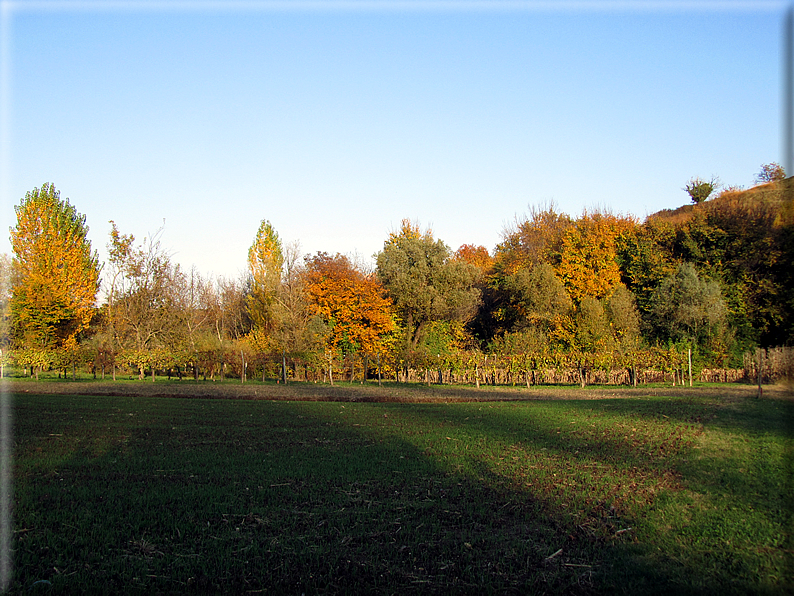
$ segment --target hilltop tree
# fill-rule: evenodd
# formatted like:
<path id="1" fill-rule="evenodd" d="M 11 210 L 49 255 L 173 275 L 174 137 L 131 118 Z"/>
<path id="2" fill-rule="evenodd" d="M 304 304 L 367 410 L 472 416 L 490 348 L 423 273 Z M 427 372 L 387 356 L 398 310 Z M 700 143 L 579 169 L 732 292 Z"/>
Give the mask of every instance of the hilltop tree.
<path id="1" fill-rule="evenodd" d="M 755 177 L 755 184 L 764 184 L 785 179 L 786 175 L 784 168 L 775 162 L 770 162 L 772 163 L 762 165 L 759 173 Z"/>
<path id="2" fill-rule="evenodd" d="M 100 265 L 96 251 L 92 251 L 85 219 L 67 200 L 61 200 L 59 191 L 50 183 L 29 192 L 16 208 L 17 225 L 9 231 L 15 258 L 11 308 L 13 316 L 15 340 L 21 345 L 51 348 L 74 348 L 81 333 L 87 330 L 94 312 L 99 280 Z"/>
<path id="3" fill-rule="evenodd" d="M 699 204 L 707 200 L 711 195 L 719 186 L 719 180 L 714 177 L 707 181 L 696 177 L 691 179 L 685 186 L 684 189 L 690 197 L 694 204 Z"/>

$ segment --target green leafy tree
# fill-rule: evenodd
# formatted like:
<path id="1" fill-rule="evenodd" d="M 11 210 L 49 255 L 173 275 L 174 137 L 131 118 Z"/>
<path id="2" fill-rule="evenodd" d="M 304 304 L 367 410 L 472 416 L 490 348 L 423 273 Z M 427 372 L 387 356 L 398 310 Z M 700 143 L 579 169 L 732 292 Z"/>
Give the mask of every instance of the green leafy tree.
<path id="1" fill-rule="evenodd" d="M 539 331 L 551 341 L 560 344 L 565 343 L 569 336 L 573 303 L 563 283 L 557 276 L 552 265 L 541 263 L 529 269 L 525 268 L 506 278 L 504 285 L 510 296 L 510 301 L 514 308 L 512 331 L 519 331 L 529 328 L 533 328 Z"/>
<path id="2" fill-rule="evenodd" d="M 652 297 L 651 315 L 657 336 L 661 339 L 692 344 L 706 344 L 712 338 L 722 336 L 727 330 L 727 311 L 720 287 L 716 282 L 700 278 L 694 264 L 684 263 L 677 268 L 675 274 L 664 279 Z"/>
<path id="3" fill-rule="evenodd" d="M 636 367 L 639 360 L 643 342 L 641 331 L 641 320 L 635 297 L 624 285 L 620 284 L 614 288 L 613 292 L 606 301 L 606 311 L 610 326 L 617 364 L 630 368 L 632 382 L 636 387 Z"/>
<path id="4" fill-rule="evenodd" d="M 444 242 L 434 239 L 430 230 L 421 233 L 418 226 L 404 219 L 399 232 L 392 233 L 377 257 L 377 275 L 393 301 L 405 331 L 408 351 L 415 350 L 422 339 L 427 326 L 431 321 L 467 321 L 473 316 L 479 303 L 480 291 L 474 286 L 479 272 L 475 266 L 463 261 L 452 259 L 450 250 Z"/>
<path id="5" fill-rule="evenodd" d="M 11 307 L 13 316 L 15 341 L 22 345 L 57 348 L 75 346 L 81 333 L 87 330 L 94 312 L 99 282 L 100 267 L 97 253 L 91 250 L 85 218 L 67 200 L 62 200 L 54 185 L 47 183 L 29 192 L 16 208 L 17 225 L 10 230 L 12 247 L 15 255 Z"/>
<path id="6" fill-rule="evenodd" d="M 684 189 L 690 197 L 694 204 L 699 204 L 707 200 L 719 186 L 719 182 L 717 178 L 713 177 L 707 181 L 695 176 L 685 185 Z"/>

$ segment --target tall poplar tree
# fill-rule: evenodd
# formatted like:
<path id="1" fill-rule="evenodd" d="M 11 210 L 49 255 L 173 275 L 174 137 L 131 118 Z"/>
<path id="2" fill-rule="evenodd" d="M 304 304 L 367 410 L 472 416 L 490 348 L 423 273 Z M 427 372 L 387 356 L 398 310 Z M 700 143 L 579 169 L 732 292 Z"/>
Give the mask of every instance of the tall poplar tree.
<path id="1" fill-rule="evenodd" d="M 11 304 L 16 344 L 49 348 L 74 347 L 80 333 L 87 329 L 94 312 L 99 282 L 100 267 L 97 252 L 91 250 L 85 218 L 67 200 L 61 200 L 60 194 L 50 182 L 27 193 L 16 208 L 17 225 L 9 230 L 14 256 L 14 275 Z"/>
<path id="2" fill-rule="evenodd" d="M 274 305 L 276 296 L 280 286 L 284 260 L 281 240 L 269 221 L 262 220 L 252 245 L 249 249 L 248 258 L 249 270 L 251 277 L 251 292 L 248 298 L 249 313 L 254 324 L 260 331 L 271 332 L 274 324 Z"/>

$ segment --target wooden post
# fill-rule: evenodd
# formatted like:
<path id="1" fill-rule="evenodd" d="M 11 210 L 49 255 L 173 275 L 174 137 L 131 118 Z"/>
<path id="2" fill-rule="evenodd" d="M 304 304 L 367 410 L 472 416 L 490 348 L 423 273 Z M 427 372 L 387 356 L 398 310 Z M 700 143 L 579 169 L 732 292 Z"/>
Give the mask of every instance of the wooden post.
<path id="1" fill-rule="evenodd" d="M 763 355 L 762 350 L 759 346 L 757 353 L 757 373 L 758 389 L 757 398 L 761 399 L 763 391 L 762 387 L 763 365 Z"/>
<path id="2" fill-rule="evenodd" d="M 691 388 L 693 383 L 692 380 L 692 363 L 691 352 L 691 348 L 692 347 L 688 348 L 688 363 L 689 381 L 689 385 Z"/>
<path id="3" fill-rule="evenodd" d="M 241 350 L 241 383 L 245 383 L 245 364 L 244 353 L 242 349 Z"/>

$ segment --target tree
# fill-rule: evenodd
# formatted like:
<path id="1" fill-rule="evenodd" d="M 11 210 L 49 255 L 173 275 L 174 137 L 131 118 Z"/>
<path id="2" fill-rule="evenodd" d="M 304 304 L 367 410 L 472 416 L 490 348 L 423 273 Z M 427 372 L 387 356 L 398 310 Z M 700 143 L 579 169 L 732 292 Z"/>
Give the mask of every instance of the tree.
<path id="1" fill-rule="evenodd" d="M 716 282 L 700 278 L 693 263 L 683 263 L 677 269 L 674 275 L 665 278 L 654 293 L 651 302 L 651 316 L 658 338 L 674 341 L 682 341 L 692 344 L 705 343 L 710 339 L 727 330 L 727 312 L 720 287 Z"/>
<path id="2" fill-rule="evenodd" d="M 764 184 L 786 179 L 786 174 L 784 168 L 775 162 L 770 162 L 772 163 L 762 165 L 759 173 L 755 177 L 755 184 Z"/>
<path id="3" fill-rule="evenodd" d="M 307 270 L 305 276 L 310 306 L 313 313 L 320 316 L 329 328 L 328 347 L 334 351 L 361 352 L 374 355 L 385 355 L 387 338 L 395 329 L 392 301 L 387 298 L 385 289 L 374 275 L 366 275 L 351 264 L 348 258 L 339 254 L 333 257 L 321 252 L 307 259 Z"/>
<path id="4" fill-rule="evenodd" d="M 4 349 L 9 345 L 11 337 L 11 312 L 12 280 L 13 262 L 10 256 L 3 253 L 0 257 L 0 348 Z"/>
<path id="5" fill-rule="evenodd" d="M 536 264 L 547 263 L 557 266 L 559 262 L 564 234 L 574 223 L 567 214 L 556 212 L 556 207 L 553 202 L 546 206 L 531 207 L 529 214 L 522 220 L 517 220 L 513 226 L 504 230 L 502 234 L 503 240 L 496 248 L 495 269 L 506 274 L 512 274 L 522 268 L 530 268 Z"/>
<path id="6" fill-rule="evenodd" d="M 640 317 L 635 298 L 631 291 L 622 284 L 616 286 L 612 294 L 606 301 L 606 311 L 612 333 L 613 344 L 616 349 L 616 355 L 620 363 L 630 368 L 632 384 L 637 385 L 636 368 L 640 347 L 642 343 L 642 338 L 640 326 Z"/>
<path id="7" fill-rule="evenodd" d="M 409 351 L 415 349 L 422 338 L 427 324 L 433 320 L 467 321 L 475 314 L 481 292 L 474 286 L 478 272 L 476 267 L 465 262 L 450 259 L 450 249 L 442 241 L 434 239 L 430 230 L 420 233 L 419 226 L 403 219 L 399 232 L 392 233 L 377 257 L 377 276 L 390 295 L 404 326 Z"/>
<path id="8" fill-rule="evenodd" d="M 268 220 L 262 220 L 252 245 L 249 249 L 248 256 L 249 272 L 251 276 L 251 290 L 248 298 L 249 312 L 255 327 L 266 333 L 272 330 L 274 323 L 273 305 L 281 282 L 282 269 L 284 261 L 281 239 Z"/>
<path id="9" fill-rule="evenodd" d="M 515 311 L 512 331 L 518 331 L 528 328 L 534 328 L 541 332 L 553 342 L 563 342 L 567 334 L 565 329 L 570 326 L 570 316 L 573 306 L 571 299 L 563 284 L 556 275 L 551 265 L 543 263 L 534 266 L 531 270 L 524 268 L 506 279 L 505 286 L 511 297 L 511 302 Z"/>
<path id="10" fill-rule="evenodd" d="M 464 244 L 453 254 L 453 259 L 464 262 L 475 266 L 483 273 L 487 272 L 493 265 L 494 260 L 484 246 L 477 246 L 469 244 Z"/>
<path id="11" fill-rule="evenodd" d="M 311 288 L 307 276 L 307 269 L 300 263 L 301 257 L 299 242 L 292 242 L 284 248 L 284 255 L 282 280 L 276 295 L 275 324 L 273 345 L 285 355 L 290 354 L 308 360 L 317 360 L 317 351 L 323 351 L 323 344 L 328 331 L 321 317 L 311 303 Z"/>
<path id="12" fill-rule="evenodd" d="M 178 265 L 172 264 L 159 239 L 162 228 L 143 242 L 141 247 L 134 246 L 134 236 L 120 234 L 112 221 L 108 250 L 113 273 L 112 293 L 108 303 L 115 345 L 125 352 L 127 361 L 139 369 L 141 379 L 147 366 L 152 366 L 152 373 L 158 362 L 152 357 L 161 353 L 155 351 L 160 348 L 173 350 L 180 344 L 184 330 L 182 315 L 180 291 L 184 284 L 184 276 Z M 165 362 L 165 358 L 159 358 L 159 364 Z"/>
<path id="13" fill-rule="evenodd" d="M 719 187 L 719 180 L 715 177 L 713 177 L 708 181 L 696 177 L 691 179 L 685 186 L 684 189 L 689 195 L 694 204 L 699 204 L 707 200 L 712 193 Z"/>
<path id="14" fill-rule="evenodd" d="M 602 298 L 610 294 L 612 290 L 621 280 L 618 250 L 621 244 L 619 239 L 636 234 L 636 222 L 629 218 L 618 217 L 608 213 L 584 213 L 575 223 L 566 230 L 562 240 L 560 260 L 556 268 L 557 274 L 565 285 L 572 299 L 577 303 L 586 297 Z"/>
<path id="15" fill-rule="evenodd" d="M 19 344 L 51 348 L 75 348 L 81 333 L 87 330 L 94 312 L 99 282 L 100 265 L 96 251 L 92 251 L 85 219 L 67 200 L 61 200 L 59 191 L 50 183 L 29 192 L 16 208 L 17 226 L 11 229 L 11 241 L 15 257 L 11 307 L 14 323 L 14 337 Z"/>

